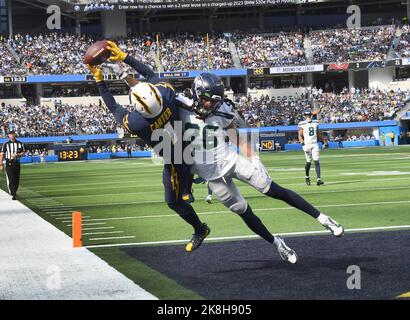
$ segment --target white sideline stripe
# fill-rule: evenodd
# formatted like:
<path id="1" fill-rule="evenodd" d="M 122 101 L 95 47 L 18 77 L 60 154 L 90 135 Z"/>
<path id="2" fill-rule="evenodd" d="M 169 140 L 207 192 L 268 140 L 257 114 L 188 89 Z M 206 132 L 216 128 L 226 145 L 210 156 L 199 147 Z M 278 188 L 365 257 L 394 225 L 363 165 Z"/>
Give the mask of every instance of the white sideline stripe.
<path id="1" fill-rule="evenodd" d="M 94 232 L 82 233 L 82 236 L 94 235 L 107 234 L 113 234 L 124 233 L 124 231 L 102 231 L 100 232 Z"/>
<path id="2" fill-rule="evenodd" d="M 89 231 L 87 230 L 103 230 L 110 229 L 114 229 L 114 227 L 112 226 L 108 227 L 94 227 L 82 228 L 83 232 L 85 230 Z"/>
<path id="3" fill-rule="evenodd" d="M 0 300 L 125 300 L 156 299 L 156 297 L 147 292 L 99 257 L 86 248 L 72 248 L 72 238 L 42 218 L 19 201 L 12 201 L 6 193 L 0 190 L 0 214 L 1 218 L 0 229 L 0 241 L 1 245 L 0 256 Z M 56 290 L 50 287 L 50 274 L 61 273 L 61 290 Z"/>
<path id="4" fill-rule="evenodd" d="M 182 240 L 172 240 L 162 241 L 140 242 L 133 243 L 113 244 L 96 245 L 84 246 L 87 248 L 108 247 L 129 246 L 139 246 L 152 245 L 163 244 L 184 243 L 190 240 L 188 239 L 184 239 Z M 365 228 L 346 229 L 345 232 L 354 232 L 367 231 L 378 230 L 401 229 L 410 229 L 410 225 L 403 225 L 401 226 L 373 227 Z M 257 235 L 245 235 L 243 236 L 235 236 L 221 237 L 207 238 L 203 241 L 214 241 L 227 240 L 261 238 Z M 327 230 L 321 230 L 317 231 L 310 231 L 296 232 L 282 233 L 278 233 L 275 235 L 287 236 L 306 235 L 321 234 L 325 234 L 330 232 Z"/>
<path id="5" fill-rule="evenodd" d="M 119 237 L 114 237 L 98 238 L 91 238 L 88 240 L 92 241 L 107 240 L 124 239 L 131 238 L 135 238 L 135 236 L 121 236 Z"/>
<path id="6" fill-rule="evenodd" d="M 330 205 L 317 205 L 314 207 L 319 208 L 343 207 L 356 206 L 380 205 L 410 203 L 410 200 L 406 200 L 404 201 L 377 202 L 361 203 L 340 204 Z M 164 215 L 157 215 L 135 216 L 125 217 L 105 218 L 87 219 L 83 222 L 102 221 L 118 220 L 139 219 L 153 218 L 170 217 L 180 217 L 176 214 L 166 214 Z M 282 210 L 292 210 L 297 208 L 291 207 L 281 207 L 279 208 L 271 207 L 269 208 L 261 208 L 251 209 L 254 211 L 261 211 Z M 202 212 L 196 213 L 199 215 L 208 215 L 226 213 L 232 213 L 228 209 L 223 211 L 216 211 Z"/>

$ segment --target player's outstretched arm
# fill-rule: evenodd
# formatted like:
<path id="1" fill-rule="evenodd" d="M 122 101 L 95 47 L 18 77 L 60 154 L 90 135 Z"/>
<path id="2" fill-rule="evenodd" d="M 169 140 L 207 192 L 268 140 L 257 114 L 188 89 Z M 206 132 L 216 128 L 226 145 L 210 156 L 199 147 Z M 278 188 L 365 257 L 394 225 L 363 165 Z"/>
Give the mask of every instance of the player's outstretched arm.
<path id="1" fill-rule="evenodd" d="M 108 41 L 107 49 L 111 51 L 112 55 L 109 60 L 113 62 L 123 62 L 127 64 L 132 67 L 135 71 L 143 76 L 146 80 L 148 82 L 155 84 L 159 82 L 158 76 L 154 73 L 152 69 L 146 65 L 142 63 L 128 54 L 124 52 L 112 41 Z"/>
<path id="2" fill-rule="evenodd" d="M 301 128 L 299 128 L 298 131 L 298 137 L 299 143 L 303 145 L 304 143 L 303 133 L 303 129 Z"/>
<path id="3" fill-rule="evenodd" d="M 118 123 L 123 124 L 123 119 L 128 113 L 127 109 L 124 108 L 117 104 L 113 96 L 107 87 L 103 79 L 103 75 L 100 66 L 93 66 L 87 65 L 88 68 L 93 75 L 96 82 L 101 97 L 108 108 L 115 118 Z"/>

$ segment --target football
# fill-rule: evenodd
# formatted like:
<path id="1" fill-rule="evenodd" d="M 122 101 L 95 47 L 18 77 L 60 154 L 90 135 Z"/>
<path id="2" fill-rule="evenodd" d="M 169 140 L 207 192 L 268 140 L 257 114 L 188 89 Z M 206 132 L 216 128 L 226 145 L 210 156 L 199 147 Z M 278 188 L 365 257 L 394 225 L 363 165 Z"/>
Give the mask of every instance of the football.
<path id="1" fill-rule="evenodd" d="M 83 59 L 85 64 L 93 65 L 99 65 L 103 63 L 110 57 L 111 53 L 107 48 L 106 49 L 108 42 L 105 40 L 101 40 L 103 41 L 98 41 L 92 44 L 88 49 L 85 54 Z"/>

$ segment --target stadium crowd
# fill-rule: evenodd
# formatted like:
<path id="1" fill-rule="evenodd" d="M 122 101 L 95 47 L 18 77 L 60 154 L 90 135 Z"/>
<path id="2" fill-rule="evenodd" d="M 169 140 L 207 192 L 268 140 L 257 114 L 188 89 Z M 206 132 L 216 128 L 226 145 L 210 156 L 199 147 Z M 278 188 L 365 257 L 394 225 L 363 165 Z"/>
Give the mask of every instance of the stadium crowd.
<path id="1" fill-rule="evenodd" d="M 273 97 L 266 95 L 259 98 L 254 98 L 243 96 L 236 97 L 236 102 L 239 109 L 243 114 L 249 127 L 273 126 L 282 125 L 293 125 L 298 123 L 302 118 L 303 111 L 308 107 L 318 111 L 319 122 L 332 123 L 363 121 L 372 121 L 392 119 L 399 110 L 403 108 L 410 99 L 410 90 L 404 91 L 389 91 L 374 89 L 345 89 L 338 94 L 324 92 L 320 89 L 307 89 L 303 94 L 293 97 Z M 74 105 L 60 104 L 53 108 L 36 105 L 24 105 L 20 107 L 9 105 L 2 103 L 0 109 L 0 121 L 3 125 L 5 131 L 15 130 L 20 137 L 37 136 L 114 133 L 119 131 L 117 125 L 107 109 L 96 104 L 84 105 Z"/>
<path id="2" fill-rule="evenodd" d="M 0 123 L 2 123 L 6 131 L 14 130 L 19 137 L 40 136 L 52 136 L 84 134 L 96 134 L 117 132 L 117 126 L 115 121 L 110 112 L 98 105 L 93 104 L 89 105 L 64 105 L 58 106 L 54 109 L 46 106 L 32 105 L 15 106 L 2 103 L 0 109 Z"/>
<path id="3" fill-rule="evenodd" d="M 189 33 L 179 33 L 177 34 L 164 36 L 164 37 L 161 41 L 160 49 L 161 63 L 165 71 L 190 70 L 224 69 L 233 67 L 233 62 L 229 48 L 227 39 L 221 34 L 214 34 L 209 37 L 209 65 L 208 62 L 208 48 L 205 34 L 200 34 L 196 35 Z"/>
<path id="4" fill-rule="evenodd" d="M 317 109 L 320 122 L 329 123 L 333 123 L 363 121 L 374 121 L 391 119 L 399 110 L 403 108 L 410 99 L 410 91 L 390 91 L 375 89 L 351 90 L 345 89 L 341 92 L 337 94 L 333 93 L 326 93 L 319 89 L 314 88 L 312 89 L 307 89 L 305 93 L 301 95 L 293 97 L 278 97 L 262 96 L 258 99 L 249 97 L 238 97 L 237 102 L 239 109 L 244 115 L 249 127 L 273 126 L 282 125 L 294 125 L 301 121 L 303 112 L 307 108 Z"/>
<path id="5" fill-rule="evenodd" d="M 115 39 L 123 50 L 128 52 L 156 70 L 155 55 L 159 53 L 161 63 L 164 71 L 223 69 L 235 67 L 229 46 L 229 41 L 233 41 L 243 67 L 249 68 L 300 65 L 308 64 L 304 46 L 304 34 L 300 32 L 261 33 L 243 32 L 234 32 L 229 34 L 217 33 L 209 35 L 209 60 L 206 34 L 183 33 L 159 34 L 159 48 L 154 34 L 133 35 L 126 38 Z M 96 40 L 89 37 L 72 34 L 50 33 L 33 36 L 17 34 L 11 39 L 0 38 L 0 75 L 55 74 L 81 74 L 88 73 L 82 59 L 85 52 L 92 42 Z M 395 33 L 395 26 L 383 26 L 379 27 L 358 29 L 340 29 L 312 31 L 308 34 L 311 42 L 314 63 L 323 63 L 379 59 L 386 59 L 389 48 Z M 408 36 L 409 28 L 406 24 L 403 28 L 403 32 L 397 51 L 397 55 L 405 55 L 408 51 Z M 20 58 L 20 65 L 10 53 L 6 47 L 7 42 Z"/>
<path id="6" fill-rule="evenodd" d="M 367 60 L 385 60 L 391 43 L 395 33 L 395 26 L 380 27 L 365 29 L 339 29 L 315 31 L 310 32 L 309 36 L 313 53 L 314 63 L 320 63 L 341 62 Z"/>
<path id="7" fill-rule="evenodd" d="M 332 123 L 362 121 L 374 121 L 391 119 L 396 113 L 406 105 L 410 98 L 410 90 L 403 91 L 399 90 L 395 91 L 391 91 L 376 89 L 354 89 L 349 90 L 346 88 L 339 94 L 330 93 L 314 94 L 323 122 Z"/>
<path id="8" fill-rule="evenodd" d="M 303 34 L 299 32 L 293 33 L 282 33 L 268 34 L 260 34 L 238 33 L 234 35 L 235 46 L 236 46 L 241 62 L 244 67 L 251 68 L 277 66 L 302 65 L 306 64 L 306 60 L 303 43 Z"/>
<path id="9" fill-rule="evenodd" d="M 410 57 L 410 26 L 406 24 L 402 28 L 402 33 L 400 37 L 399 42 L 396 48 L 395 49 L 396 57 L 402 57 L 402 58 L 406 57 Z"/>

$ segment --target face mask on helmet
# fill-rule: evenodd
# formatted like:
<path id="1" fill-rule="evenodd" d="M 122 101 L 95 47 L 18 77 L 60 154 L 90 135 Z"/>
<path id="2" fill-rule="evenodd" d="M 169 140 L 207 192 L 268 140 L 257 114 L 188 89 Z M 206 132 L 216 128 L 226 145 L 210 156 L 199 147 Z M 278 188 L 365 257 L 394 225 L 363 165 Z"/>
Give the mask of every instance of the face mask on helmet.
<path id="1" fill-rule="evenodd" d="M 204 118 L 208 116 L 222 104 L 224 95 L 224 86 L 222 80 L 217 76 L 213 74 L 207 73 L 203 73 L 195 78 L 192 88 L 195 109 L 199 116 Z"/>
<path id="2" fill-rule="evenodd" d="M 310 122 L 312 121 L 312 112 L 309 110 L 304 112 L 304 117 L 305 121 Z"/>
<path id="3" fill-rule="evenodd" d="M 163 104 L 162 97 L 158 89 L 150 83 L 140 82 L 130 89 L 130 101 L 134 109 L 138 112 L 145 118 L 154 118 L 158 116 L 161 112 L 163 108 Z"/>

